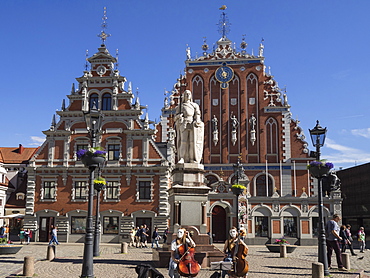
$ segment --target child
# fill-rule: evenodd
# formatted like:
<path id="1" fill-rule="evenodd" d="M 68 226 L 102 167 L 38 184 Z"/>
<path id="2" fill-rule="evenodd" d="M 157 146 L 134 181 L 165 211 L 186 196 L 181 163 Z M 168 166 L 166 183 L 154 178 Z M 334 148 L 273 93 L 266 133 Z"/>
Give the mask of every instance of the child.
<path id="1" fill-rule="evenodd" d="M 360 252 L 363 253 L 364 253 L 365 247 L 365 240 L 366 236 L 364 231 L 364 227 L 360 227 L 359 231 L 358 232 L 358 239 L 360 247 Z"/>

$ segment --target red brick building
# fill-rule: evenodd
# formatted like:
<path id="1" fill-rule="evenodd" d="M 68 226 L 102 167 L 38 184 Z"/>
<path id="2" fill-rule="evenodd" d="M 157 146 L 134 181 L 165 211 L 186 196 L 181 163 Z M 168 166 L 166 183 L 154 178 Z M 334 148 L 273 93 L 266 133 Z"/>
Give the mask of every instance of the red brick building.
<path id="1" fill-rule="evenodd" d="M 317 204 L 317 189 L 316 180 L 311 178 L 306 167 L 310 159 L 307 141 L 298 121 L 293 119 L 286 92 L 280 88 L 272 75 L 266 71 L 263 41 L 259 46 L 258 55 L 248 53 L 247 44 L 243 37 L 239 47 L 227 38 L 228 21 L 226 14 L 222 13 L 219 26 L 221 37 L 216 43 L 214 49 L 210 50 L 206 42 L 202 45 L 203 55 L 192 56 L 188 47 L 185 74 L 181 76 L 172 91 L 168 93 L 163 111 L 160 136 L 156 138 L 164 143 L 170 139 L 165 131 L 172 132 L 174 111 L 179 101 L 179 96 L 186 90 L 193 91 L 193 99 L 200 107 L 205 125 L 205 135 L 203 161 L 209 186 L 214 190 L 209 195 L 208 226 L 216 241 L 222 242 L 227 236 L 227 230 L 232 225 L 236 225 L 235 208 L 235 199 L 228 189 L 235 181 L 233 166 L 240 154 L 246 175 L 247 193 L 240 200 L 239 214 L 243 224 L 247 227 L 248 243 L 263 243 L 273 238 L 284 236 L 293 237 L 292 241 L 304 244 L 315 243 L 318 217 Z M 335 212 L 340 213 L 341 202 L 340 195 L 332 198 L 325 198 L 326 215 Z"/>
<path id="2" fill-rule="evenodd" d="M 58 224 L 60 240 L 73 242 L 83 241 L 87 211 L 88 169 L 76 158 L 76 151 L 90 145 L 83 114 L 95 102 L 104 114 L 102 130 L 97 141 L 108 153 L 108 161 L 101 174 L 109 182 L 103 194 L 100 211 L 102 226 L 102 242 L 118 242 L 122 236 L 127 236 L 131 226 L 145 223 L 152 229 L 157 226 L 160 232 L 173 220 L 168 202 L 168 190 L 171 185 L 171 172 L 176 161 L 173 116 L 181 94 L 187 89 L 193 91 L 193 100 L 199 104 L 205 126 L 205 135 L 203 161 L 207 183 L 211 189 L 208 195 L 208 203 L 201 207 L 207 210 L 207 229 L 213 236 L 214 241 L 224 241 L 231 226 L 236 224 L 236 199 L 228 189 L 235 181 L 233 165 L 241 154 L 241 161 L 244 165 L 245 177 L 242 182 L 247 185 L 247 191 L 239 200 L 239 216 L 247 231 L 247 242 L 260 244 L 282 236 L 291 237 L 292 243 L 317 244 L 316 238 L 318 217 L 316 180 L 311 178 L 306 168 L 309 158 L 308 144 L 298 121 L 293 119 L 286 92 L 279 87 L 277 82 L 266 69 L 263 53 L 264 45 L 260 44 L 258 54 L 248 53 L 244 38 L 237 49 L 227 37 L 226 14 L 222 13 L 220 24 L 220 32 L 222 36 L 211 51 L 205 42 L 202 47 L 203 55 L 194 58 L 188 47 L 185 73 L 178 80 L 173 89 L 166 97 L 160 123 L 154 127 L 148 116 L 142 117 L 144 107 L 134 95 L 132 88 L 116 67 L 117 60 L 108 51 L 104 43 L 88 61 L 90 67 L 78 79 L 78 87 L 73 86 L 69 97 L 69 106 L 64 105 L 48 131 L 44 131 L 46 141 L 37 152 L 28 168 L 25 227 L 35 230 L 36 240 L 47 241 L 50 224 Z M 341 201 L 340 192 L 325 198 L 325 217 L 332 213 L 341 213 Z"/>
<path id="3" fill-rule="evenodd" d="M 143 117 L 145 106 L 140 105 L 139 98 L 134 96 L 130 83 L 126 85 L 126 78 L 122 76 L 116 66 L 117 60 L 108 51 L 103 43 L 94 55 L 87 59 L 90 67 L 78 79 L 78 90 L 72 85 L 68 107 L 63 103 L 61 111 L 57 111 L 59 120 L 54 119 L 49 130 L 44 131 L 46 140 L 35 155 L 28 170 L 29 175 L 26 208 L 25 226 L 35 230 L 36 240 L 47 242 L 51 223 L 57 225 L 59 230 L 59 237 L 62 241 L 77 242 L 83 240 L 86 224 L 89 170 L 76 157 L 77 150 L 91 146 L 82 112 L 88 110 L 95 102 L 104 114 L 102 130 L 97 139 L 98 145 L 107 150 L 107 162 L 101 173 L 107 181 L 107 188 L 103 192 L 100 210 L 102 229 L 102 242 L 118 242 L 123 234 L 127 236 L 132 226 L 146 224 L 152 229 L 155 225 L 162 230 L 166 229 L 168 217 L 167 190 L 170 177 L 170 170 L 167 160 L 167 151 L 161 143 L 156 143 L 153 139 L 156 132 L 147 114 Z"/>

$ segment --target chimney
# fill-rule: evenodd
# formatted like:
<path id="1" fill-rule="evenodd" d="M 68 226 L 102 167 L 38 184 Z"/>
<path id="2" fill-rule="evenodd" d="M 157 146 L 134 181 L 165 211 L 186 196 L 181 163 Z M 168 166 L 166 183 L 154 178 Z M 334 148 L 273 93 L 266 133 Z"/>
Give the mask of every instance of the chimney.
<path id="1" fill-rule="evenodd" d="M 22 154 L 22 153 L 24 149 L 25 148 L 21 145 L 23 144 L 19 144 L 18 153 L 21 154 Z"/>

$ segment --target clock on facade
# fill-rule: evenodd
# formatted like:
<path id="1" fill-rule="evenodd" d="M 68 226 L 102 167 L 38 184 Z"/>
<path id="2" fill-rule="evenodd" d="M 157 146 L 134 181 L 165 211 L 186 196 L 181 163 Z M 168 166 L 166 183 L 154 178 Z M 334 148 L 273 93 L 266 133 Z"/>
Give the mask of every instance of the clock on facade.
<path id="1" fill-rule="evenodd" d="M 222 66 L 216 69 L 215 76 L 217 80 L 221 83 L 221 88 L 225 89 L 229 86 L 228 85 L 227 83 L 231 81 L 234 75 L 233 69 L 225 65 Z"/>

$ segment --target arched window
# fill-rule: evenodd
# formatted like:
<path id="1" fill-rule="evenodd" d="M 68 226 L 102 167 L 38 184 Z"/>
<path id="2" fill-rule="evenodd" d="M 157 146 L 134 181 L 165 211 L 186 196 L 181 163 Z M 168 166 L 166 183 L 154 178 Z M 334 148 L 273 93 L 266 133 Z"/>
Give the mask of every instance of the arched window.
<path id="1" fill-rule="evenodd" d="M 102 100 L 102 108 L 100 109 L 105 110 L 109 110 L 113 109 L 111 107 L 112 100 L 111 99 L 111 94 L 109 93 L 105 93 L 104 95 L 103 93 Z"/>
<path id="2" fill-rule="evenodd" d="M 273 182 L 271 178 L 271 177 L 268 176 L 267 183 L 266 182 L 266 175 L 261 175 L 257 177 L 256 182 L 256 196 L 272 196 L 273 188 Z"/>
<path id="3" fill-rule="evenodd" d="M 275 119 L 273 118 L 269 118 L 266 122 L 266 144 L 267 158 L 269 162 L 278 162 L 278 132 L 277 123 Z"/>
<path id="4" fill-rule="evenodd" d="M 95 102 L 95 107 L 98 108 L 99 108 L 99 99 L 98 94 L 94 93 L 90 95 L 90 99 L 89 104 L 90 109 L 93 108 Z"/>

